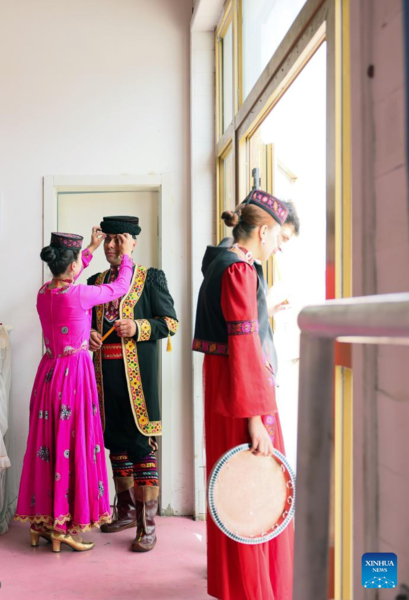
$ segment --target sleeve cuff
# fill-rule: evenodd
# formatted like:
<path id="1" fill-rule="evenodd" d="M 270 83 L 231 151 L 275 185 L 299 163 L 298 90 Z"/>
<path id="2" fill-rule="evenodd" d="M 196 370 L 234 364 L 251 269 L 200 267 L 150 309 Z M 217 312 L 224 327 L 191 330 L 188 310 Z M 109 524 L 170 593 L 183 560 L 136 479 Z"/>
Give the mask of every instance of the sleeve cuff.
<path id="1" fill-rule="evenodd" d="M 137 342 L 141 342 L 150 340 L 151 336 L 151 325 L 148 319 L 139 319 L 134 321 L 136 322 L 135 323 L 137 328 Z"/>
<path id="2" fill-rule="evenodd" d="M 178 329 L 179 323 L 176 319 L 175 319 L 168 317 L 163 317 L 164 321 L 165 321 L 168 328 L 169 333 L 177 334 L 176 333 Z"/>

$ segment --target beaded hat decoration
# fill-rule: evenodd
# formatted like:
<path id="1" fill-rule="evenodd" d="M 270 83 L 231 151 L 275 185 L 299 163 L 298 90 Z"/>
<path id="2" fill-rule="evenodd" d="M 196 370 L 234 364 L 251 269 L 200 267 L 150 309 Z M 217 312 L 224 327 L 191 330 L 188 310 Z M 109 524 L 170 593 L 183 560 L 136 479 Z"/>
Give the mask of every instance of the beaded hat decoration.
<path id="1" fill-rule="evenodd" d="M 52 232 L 50 245 L 56 248 L 67 249 L 72 249 L 76 250 L 81 249 L 83 240 L 82 236 L 74 234 L 57 232 Z"/>
<path id="2" fill-rule="evenodd" d="M 141 231 L 141 227 L 139 225 L 139 218 L 131 216 L 110 216 L 108 217 L 103 217 L 103 220 L 100 225 L 102 232 L 108 234 L 122 234 L 127 233 L 133 236 L 139 235 Z"/>
<path id="3" fill-rule="evenodd" d="M 244 204 L 251 204 L 259 207 L 266 211 L 281 225 L 283 225 L 288 215 L 288 208 L 279 199 L 264 191 L 256 189 L 256 190 L 251 191 L 244 202 Z"/>

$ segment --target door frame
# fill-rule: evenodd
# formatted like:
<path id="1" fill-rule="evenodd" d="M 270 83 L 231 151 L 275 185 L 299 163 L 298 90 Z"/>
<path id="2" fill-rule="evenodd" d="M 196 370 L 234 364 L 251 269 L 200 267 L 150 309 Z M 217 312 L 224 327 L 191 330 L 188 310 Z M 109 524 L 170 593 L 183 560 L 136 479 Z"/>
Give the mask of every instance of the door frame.
<path id="1" fill-rule="evenodd" d="M 164 173 L 152 175 L 95 175 L 44 176 L 43 181 L 43 246 L 48 245 L 52 231 L 56 231 L 58 222 L 58 192 L 70 192 L 121 191 L 153 191 L 158 192 L 159 199 L 158 208 L 158 235 L 159 239 L 158 256 L 158 266 L 168 274 L 172 271 L 173 260 L 172 256 L 171 229 L 163 225 L 171 221 L 171 209 L 172 195 L 171 174 Z M 161 467 L 160 473 L 162 514 L 167 507 L 173 506 L 172 489 L 172 446 L 171 442 L 172 420 L 171 394 L 172 386 L 172 354 L 166 352 L 166 346 L 163 342 L 160 346 L 159 359 L 159 387 L 163 428 L 168 433 L 161 438 L 159 460 Z M 43 265 L 43 283 L 45 280 L 45 269 Z"/>

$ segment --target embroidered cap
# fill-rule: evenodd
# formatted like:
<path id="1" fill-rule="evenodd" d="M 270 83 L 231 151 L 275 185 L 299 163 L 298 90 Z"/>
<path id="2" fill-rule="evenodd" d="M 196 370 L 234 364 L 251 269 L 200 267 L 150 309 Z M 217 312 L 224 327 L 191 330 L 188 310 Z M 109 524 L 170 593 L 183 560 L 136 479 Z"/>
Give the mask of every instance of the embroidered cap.
<path id="1" fill-rule="evenodd" d="M 74 234 L 57 232 L 53 232 L 51 235 L 51 240 L 50 245 L 56 248 L 69 249 L 81 249 L 83 240 L 82 236 Z"/>
<path id="2" fill-rule="evenodd" d="M 270 194 L 264 191 L 256 189 L 258 190 L 252 190 L 242 204 L 251 204 L 263 209 L 269 213 L 280 225 L 283 225 L 288 215 L 288 209 L 283 202 Z"/>
<path id="3" fill-rule="evenodd" d="M 133 236 L 139 235 L 141 231 L 141 227 L 139 225 L 139 218 L 131 216 L 110 216 L 108 217 L 103 217 L 103 220 L 100 225 L 102 232 L 108 234 L 122 234 L 127 233 Z"/>

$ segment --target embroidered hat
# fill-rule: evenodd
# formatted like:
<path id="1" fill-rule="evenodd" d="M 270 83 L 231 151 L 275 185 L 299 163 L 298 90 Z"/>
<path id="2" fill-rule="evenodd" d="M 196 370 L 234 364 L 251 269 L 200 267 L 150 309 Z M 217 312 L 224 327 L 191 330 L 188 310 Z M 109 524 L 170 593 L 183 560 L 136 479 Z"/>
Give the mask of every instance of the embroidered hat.
<path id="1" fill-rule="evenodd" d="M 74 234 L 57 232 L 52 232 L 50 245 L 56 248 L 69 249 L 81 249 L 83 240 L 82 236 Z"/>
<path id="2" fill-rule="evenodd" d="M 100 225 L 102 232 L 108 234 L 122 234 L 127 233 L 133 236 L 139 235 L 141 231 L 141 227 L 139 225 L 139 218 L 131 216 L 110 216 L 108 217 L 103 217 L 103 220 Z"/>
<path id="3" fill-rule="evenodd" d="M 242 204 L 251 204 L 263 209 L 269 213 L 280 225 L 283 225 L 288 215 L 288 209 L 285 204 L 275 197 L 264 191 L 256 189 L 258 190 L 252 190 Z"/>

